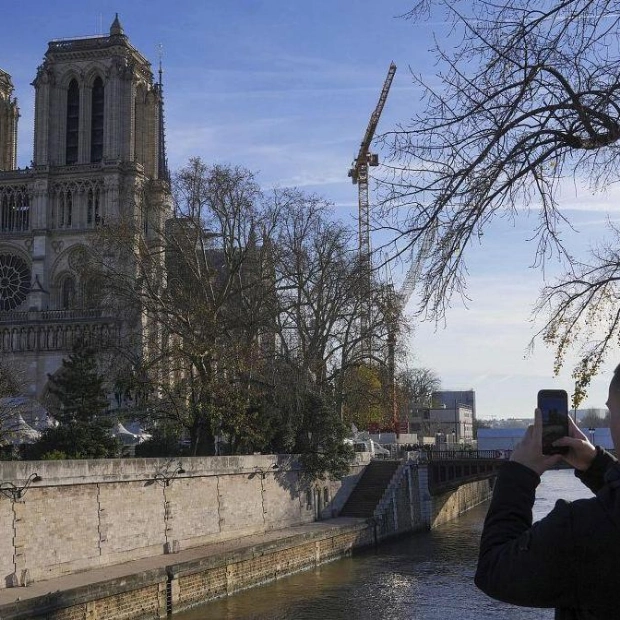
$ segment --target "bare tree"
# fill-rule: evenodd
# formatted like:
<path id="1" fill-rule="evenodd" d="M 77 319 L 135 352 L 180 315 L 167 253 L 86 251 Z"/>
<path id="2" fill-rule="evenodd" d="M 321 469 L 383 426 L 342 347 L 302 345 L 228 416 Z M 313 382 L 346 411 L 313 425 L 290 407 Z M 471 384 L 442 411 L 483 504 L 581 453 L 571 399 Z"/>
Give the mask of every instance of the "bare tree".
<path id="1" fill-rule="evenodd" d="M 434 370 L 427 368 L 410 368 L 402 371 L 399 375 L 397 379 L 400 391 L 410 404 L 421 407 L 432 407 L 432 394 L 441 388 L 441 380 Z"/>
<path id="2" fill-rule="evenodd" d="M 12 356 L 4 355 L 0 357 L 0 445 L 21 443 L 25 440 L 32 441 L 32 437 L 26 436 L 33 433 L 32 427 L 26 432 L 27 427 L 24 417 L 33 422 L 30 414 L 36 402 L 23 398 L 25 379 L 25 370 Z M 39 406 L 40 411 L 41 415 L 44 409 Z M 42 418 L 41 423 L 46 422 Z"/>
<path id="3" fill-rule="evenodd" d="M 387 392 L 386 368 L 388 364 L 387 338 L 390 329 L 398 329 L 401 320 L 389 321 L 385 298 L 386 285 L 377 281 L 362 295 L 359 258 L 354 231 L 333 219 L 329 205 L 313 196 L 304 198 L 294 191 L 280 192 L 279 200 L 282 204 L 274 247 L 278 297 L 280 309 L 278 314 L 283 356 L 308 378 L 316 392 L 333 400 L 335 409 L 349 420 L 390 419 L 391 414 L 379 411 L 388 407 L 382 392 Z M 373 335 L 370 360 L 361 327 L 362 314 L 368 306 L 372 309 L 369 327 Z M 351 413 L 351 408 L 368 399 L 375 401 L 366 413 Z M 380 390 L 367 390 L 369 382 L 361 376 L 381 379 Z"/>
<path id="4" fill-rule="evenodd" d="M 267 297 L 273 289 L 273 277 L 265 255 L 269 245 L 262 242 L 270 233 L 275 221 L 251 173 L 241 168 L 205 165 L 200 159 L 193 159 L 173 177 L 174 217 L 168 218 L 153 215 L 147 219 L 122 219 L 99 230 L 92 246 L 91 270 L 96 272 L 105 289 L 108 311 L 115 310 L 124 320 L 123 354 L 128 358 L 124 371 L 129 382 L 148 402 L 146 406 L 152 414 L 170 418 L 189 433 L 192 454 L 212 448 L 214 435 L 228 422 L 228 429 L 238 426 L 230 421 L 251 407 L 253 383 L 252 378 L 261 353 L 260 336 L 273 327 L 267 326 Z"/>
<path id="5" fill-rule="evenodd" d="M 582 429 L 609 427 L 610 418 L 609 413 L 610 412 L 594 408 L 590 408 L 582 418 L 579 423 Z"/>
<path id="6" fill-rule="evenodd" d="M 450 44 L 434 50 L 440 67 L 438 85 L 426 83 L 419 75 L 412 78 L 425 92 L 426 108 L 411 121 L 382 137 L 392 147 L 393 168 L 384 180 L 386 192 L 384 217 L 396 233 L 395 242 L 400 251 L 414 247 L 423 307 L 432 317 L 441 318 L 453 293 L 465 294 L 467 248 L 479 241 L 491 220 L 530 208 L 538 208 L 539 220 L 535 235 L 535 264 L 540 264 L 553 253 L 565 261 L 568 277 L 546 293 L 546 302 L 552 302 L 552 320 L 544 335 L 562 351 L 569 339 L 558 335 L 558 319 L 566 317 L 573 330 L 597 298 L 591 285 L 615 299 L 605 273 L 614 256 L 605 252 L 594 265 L 583 266 L 584 277 L 572 273 L 578 266 L 560 238 L 562 224 L 570 225 L 561 211 L 559 191 L 568 180 L 595 192 L 619 180 L 620 89 L 618 36 L 620 32 L 620 15 L 614 3 L 594 0 L 519 0 L 456 2 L 421 0 L 407 17 L 418 19 L 438 14 L 450 24 Z M 601 359 L 597 352 L 592 359 L 586 355 L 584 386 Z"/>
<path id="7" fill-rule="evenodd" d="M 611 240 L 592 250 L 589 262 L 576 263 L 572 272 L 543 290 L 536 311 L 547 318 L 539 334 L 556 350 L 555 364 L 556 372 L 560 369 L 569 350 L 577 348 L 579 355 L 578 364 L 573 373 L 575 380 L 574 406 L 578 406 L 585 396 L 591 379 L 599 370 L 609 352 L 620 339 L 620 254 L 618 250 L 620 239 L 620 230 L 610 222 Z"/>

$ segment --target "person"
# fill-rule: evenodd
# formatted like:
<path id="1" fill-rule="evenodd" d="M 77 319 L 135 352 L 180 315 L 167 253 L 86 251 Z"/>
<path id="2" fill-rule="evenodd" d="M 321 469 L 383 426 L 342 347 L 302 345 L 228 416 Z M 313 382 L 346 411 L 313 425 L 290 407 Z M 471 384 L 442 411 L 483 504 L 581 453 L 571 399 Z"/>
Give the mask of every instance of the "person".
<path id="1" fill-rule="evenodd" d="M 477 587 L 493 598 L 516 605 L 543 608 L 555 608 L 555 620 L 620 620 L 620 463 L 603 448 L 593 446 L 573 421 L 569 421 L 569 436 L 556 441 L 553 445 L 569 447 L 568 454 L 548 456 L 542 455 L 542 420 L 540 410 L 535 410 L 535 421 L 498 473 L 490 506 L 483 527 L 477 568 L 474 580 Z M 551 512 L 537 523 L 532 524 L 532 509 L 540 476 L 563 458 L 575 470 L 575 474 L 596 496 L 571 502 L 558 500 Z M 610 414 L 610 430 L 615 448 L 620 447 L 620 365 L 610 381 L 607 404 Z"/>

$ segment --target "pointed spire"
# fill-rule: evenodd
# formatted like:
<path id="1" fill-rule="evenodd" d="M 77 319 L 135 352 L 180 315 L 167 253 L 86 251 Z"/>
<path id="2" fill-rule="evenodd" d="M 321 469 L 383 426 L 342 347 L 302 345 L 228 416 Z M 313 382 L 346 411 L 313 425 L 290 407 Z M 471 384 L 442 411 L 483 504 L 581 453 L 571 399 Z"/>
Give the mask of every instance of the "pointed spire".
<path id="1" fill-rule="evenodd" d="M 158 178 L 170 183 L 170 176 L 168 168 L 168 164 L 166 151 L 165 132 L 164 100 L 163 83 L 163 70 L 162 65 L 163 49 L 163 45 L 159 44 L 159 68 L 158 72 L 159 80 L 158 86 L 159 94 L 159 134 L 158 157 Z"/>
<path id="2" fill-rule="evenodd" d="M 118 13 L 116 13 L 115 18 L 110 28 L 110 36 L 119 35 L 124 35 L 124 31 L 119 19 Z"/>

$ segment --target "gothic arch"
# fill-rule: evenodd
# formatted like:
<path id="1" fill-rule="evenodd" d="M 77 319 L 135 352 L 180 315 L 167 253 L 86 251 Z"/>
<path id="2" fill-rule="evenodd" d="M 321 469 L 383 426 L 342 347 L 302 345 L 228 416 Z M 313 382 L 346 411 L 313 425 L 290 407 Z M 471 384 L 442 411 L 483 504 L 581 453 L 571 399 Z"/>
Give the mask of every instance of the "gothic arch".
<path id="1" fill-rule="evenodd" d="M 78 71 L 74 67 L 69 67 L 60 77 L 57 82 L 57 86 L 61 91 L 66 93 L 72 80 L 76 81 L 81 91 L 84 81 L 84 77 L 82 72 Z"/>
<path id="2" fill-rule="evenodd" d="M 69 310 L 74 309 L 79 306 L 79 300 L 77 278 L 72 272 L 64 272 L 59 276 L 54 289 L 57 295 L 56 306 L 59 310 Z"/>
<path id="3" fill-rule="evenodd" d="M 99 64 L 96 64 L 88 68 L 84 75 L 83 82 L 85 87 L 92 88 L 95 81 L 98 77 L 101 78 L 104 88 L 108 82 L 106 75 L 106 70 L 104 66 Z"/>
<path id="4" fill-rule="evenodd" d="M 93 179 L 83 178 L 72 180 L 54 182 L 51 191 L 51 200 L 52 206 L 51 211 L 52 227 L 61 229 L 72 228 L 93 228 L 100 222 L 104 196 L 104 186 L 101 179 Z"/>

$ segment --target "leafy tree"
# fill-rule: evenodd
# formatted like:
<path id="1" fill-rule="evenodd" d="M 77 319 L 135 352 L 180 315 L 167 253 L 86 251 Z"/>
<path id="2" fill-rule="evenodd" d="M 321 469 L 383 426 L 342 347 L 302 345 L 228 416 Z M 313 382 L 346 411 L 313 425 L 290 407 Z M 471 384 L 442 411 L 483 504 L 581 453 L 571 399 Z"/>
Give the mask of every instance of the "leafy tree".
<path id="1" fill-rule="evenodd" d="M 618 230 L 610 223 L 610 242 L 594 249 L 591 259 L 580 263 L 562 243 L 562 224 L 571 224 L 561 209 L 562 191 L 569 183 L 583 192 L 597 192 L 619 180 L 620 82 L 618 78 L 620 19 L 616 4 L 596 0 L 538 1 L 533 0 L 469 1 L 420 0 L 407 16 L 417 21 L 432 16 L 435 23 L 447 24 L 452 36 L 444 47 L 438 41 L 434 50 L 439 65 L 438 76 L 429 82 L 414 74 L 413 81 L 423 89 L 426 106 L 411 122 L 382 137 L 391 146 L 394 162 L 384 180 L 390 228 L 403 231 L 397 243 L 414 249 L 423 310 L 441 319 L 453 294 L 464 294 L 469 246 L 479 242 L 492 219 L 535 207 L 540 219 L 533 238 L 537 264 L 543 264 L 550 255 L 561 257 L 567 273 L 544 291 L 538 310 L 549 318 L 540 335 L 556 349 L 556 371 L 562 366 L 568 348 L 578 349 L 581 359 L 573 371 L 577 382 L 574 405 L 581 400 L 592 375 L 598 371 L 610 347 L 620 336 L 618 305 Z"/>
<path id="2" fill-rule="evenodd" d="M 107 410 L 108 406 L 104 384 L 105 380 L 98 371 L 96 350 L 79 339 L 74 345 L 68 358 L 63 359 L 61 369 L 54 375 L 48 375 L 49 383 L 48 391 L 56 400 L 58 405 L 54 414 L 57 420 L 62 424 L 67 424 L 77 422 L 90 422 L 95 420 Z"/>
<path id="3" fill-rule="evenodd" d="M 98 371 L 96 350 L 81 340 L 77 340 L 69 357 L 63 360 L 61 369 L 54 375 L 49 375 L 49 392 L 56 405 L 53 413 L 59 425 L 45 431 L 41 439 L 27 449 L 26 453 L 29 458 L 45 458 L 47 454 L 62 454 L 67 458 L 102 458 L 116 456 L 118 448 L 117 442 L 110 434 L 112 423 L 106 414 L 108 403 L 104 386 L 105 379 Z"/>
<path id="4" fill-rule="evenodd" d="M 345 369 L 343 413 L 343 420 L 350 429 L 352 423 L 360 430 L 368 430 L 373 427 L 383 428 L 391 423 L 390 414 L 387 410 L 383 387 L 382 374 L 377 366 L 361 365 Z"/>

